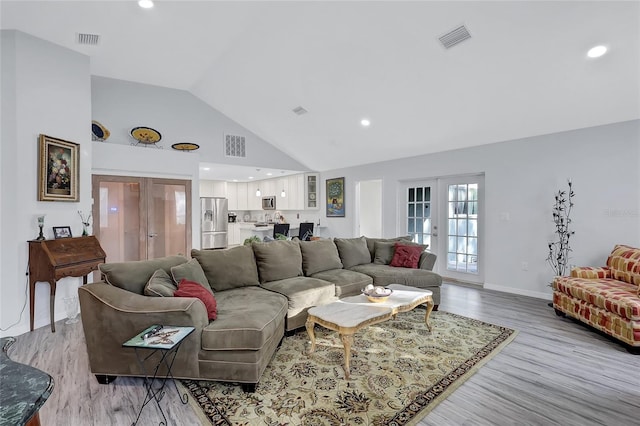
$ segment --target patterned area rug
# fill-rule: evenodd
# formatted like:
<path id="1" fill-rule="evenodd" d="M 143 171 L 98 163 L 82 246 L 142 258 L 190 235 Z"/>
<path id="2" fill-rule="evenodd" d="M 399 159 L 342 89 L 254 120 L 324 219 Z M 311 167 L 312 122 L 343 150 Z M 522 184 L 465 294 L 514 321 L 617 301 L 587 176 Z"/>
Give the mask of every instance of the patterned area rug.
<path id="1" fill-rule="evenodd" d="M 410 425 L 416 423 L 515 337 L 516 331 L 442 311 L 432 313 L 431 322 L 435 331 L 429 332 L 424 323 L 424 308 L 397 315 L 397 319 L 366 327 L 354 336 L 351 360 L 351 380 L 345 381 L 343 368 L 344 352 L 338 334 L 316 325 L 316 349 L 311 358 L 305 355 L 310 345 L 306 330 L 301 330 L 291 337 L 286 337 L 261 379 L 254 394 L 244 393 L 239 385 L 216 382 L 181 380 L 191 395 L 190 401 L 200 416 L 215 425 L 332 425 Z"/>

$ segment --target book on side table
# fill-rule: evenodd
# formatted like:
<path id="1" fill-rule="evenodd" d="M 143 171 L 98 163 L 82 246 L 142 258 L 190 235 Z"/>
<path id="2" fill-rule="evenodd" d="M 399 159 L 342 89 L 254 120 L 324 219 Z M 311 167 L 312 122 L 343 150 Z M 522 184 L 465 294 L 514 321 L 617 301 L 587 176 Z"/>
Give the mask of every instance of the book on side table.
<path id="1" fill-rule="evenodd" d="M 123 346 L 128 347 L 140 348 L 159 349 L 167 350 L 172 348 L 195 330 L 195 327 L 185 326 L 172 326 L 152 325 L 124 343 Z"/>

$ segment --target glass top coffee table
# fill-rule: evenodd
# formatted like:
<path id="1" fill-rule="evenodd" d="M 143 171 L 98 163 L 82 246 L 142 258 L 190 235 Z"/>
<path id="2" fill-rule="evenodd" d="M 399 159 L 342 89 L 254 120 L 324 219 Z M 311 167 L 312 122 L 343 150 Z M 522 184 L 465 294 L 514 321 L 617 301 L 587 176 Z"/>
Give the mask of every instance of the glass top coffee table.
<path id="1" fill-rule="evenodd" d="M 364 295 L 347 297 L 335 302 L 326 305 L 309 308 L 307 320 L 305 325 L 311 341 L 311 346 L 307 355 L 311 355 L 315 350 L 315 339 L 314 328 L 316 324 L 320 325 L 328 329 L 338 332 L 344 347 L 344 356 L 345 360 L 344 367 L 346 380 L 350 379 L 350 359 L 353 336 L 357 331 L 366 326 L 383 322 L 395 317 L 399 313 L 410 311 L 420 305 L 426 305 L 425 323 L 430 332 L 432 328 L 429 319 L 434 305 L 431 291 L 398 284 L 391 284 L 386 287 L 394 290 L 385 302 L 377 303 L 370 302 Z"/>

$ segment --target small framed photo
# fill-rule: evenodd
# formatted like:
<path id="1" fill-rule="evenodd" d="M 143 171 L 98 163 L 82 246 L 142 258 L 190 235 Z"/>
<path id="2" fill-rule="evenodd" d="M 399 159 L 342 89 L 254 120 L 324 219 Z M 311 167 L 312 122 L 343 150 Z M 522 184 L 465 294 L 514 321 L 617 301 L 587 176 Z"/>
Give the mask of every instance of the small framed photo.
<path id="1" fill-rule="evenodd" d="M 68 201 L 75 202 L 79 201 L 79 144 L 41 134 L 39 138 L 38 201 Z"/>
<path id="2" fill-rule="evenodd" d="M 72 236 L 70 226 L 63 226 L 59 227 L 53 227 L 53 230 L 55 239 L 67 238 L 71 238 Z"/>

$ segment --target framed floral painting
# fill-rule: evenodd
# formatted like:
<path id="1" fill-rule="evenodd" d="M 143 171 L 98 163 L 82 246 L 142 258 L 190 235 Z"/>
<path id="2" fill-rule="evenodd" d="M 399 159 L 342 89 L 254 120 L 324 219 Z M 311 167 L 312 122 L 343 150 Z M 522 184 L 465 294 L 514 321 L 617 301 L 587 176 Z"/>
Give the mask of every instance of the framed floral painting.
<path id="1" fill-rule="evenodd" d="M 68 201 L 75 202 L 79 201 L 79 144 L 40 134 L 39 139 L 38 194 L 38 201 Z"/>
<path id="2" fill-rule="evenodd" d="M 326 179 L 326 217 L 345 217 L 345 209 L 344 190 L 345 180 L 343 176 L 342 178 Z"/>

